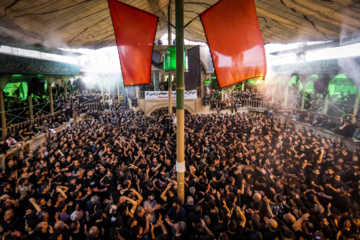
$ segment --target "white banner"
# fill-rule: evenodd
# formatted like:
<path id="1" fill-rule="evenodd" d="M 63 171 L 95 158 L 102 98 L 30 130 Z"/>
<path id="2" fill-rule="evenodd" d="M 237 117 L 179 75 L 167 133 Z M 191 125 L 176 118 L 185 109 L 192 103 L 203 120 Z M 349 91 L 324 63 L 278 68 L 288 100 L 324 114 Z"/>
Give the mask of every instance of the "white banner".
<path id="1" fill-rule="evenodd" d="M 150 100 L 155 100 L 168 99 L 168 91 L 145 91 L 145 99 Z M 197 98 L 197 90 L 193 90 L 189 91 L 185 91 L 184 95 L 185 97 L 185 99 L 192 99 Z M 172 91 L 172 98 L 175 99 L 176 99 L 176 91 Z"/>

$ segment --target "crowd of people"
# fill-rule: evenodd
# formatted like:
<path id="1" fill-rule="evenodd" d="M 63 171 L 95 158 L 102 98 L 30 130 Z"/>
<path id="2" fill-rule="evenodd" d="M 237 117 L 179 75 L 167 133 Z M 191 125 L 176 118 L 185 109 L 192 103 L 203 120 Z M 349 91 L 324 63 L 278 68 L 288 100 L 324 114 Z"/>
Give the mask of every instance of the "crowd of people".
<path id="1" fill-rule="evenodd" d="M 360 239 L 360 176 L 358 152 L 352 152 L 340 142 L 315 135 L 305 129 L 296 131 L 293 125 L 260 113 L 251 113 L 192 115 L 185 115 L 185 198 L 181 199 L 177 194 L 176 149 L 176 125 L 167 123 L 167 115 L 144 116 L 142 112 L 124 111 L 115 106 L 112 111 L 96 111 L 88 113 L 86 120 L 59 133 L 47 133 L 47 142 L 34 152 L 21 152 L 6 158 L 6 168 L 1 171 L 0 200 L 0 235 L 5 239 L 74 239 L 78 240 L 113 239 L 222 239 Z"/>
<path id="2" fill-rule="evenodd" d="M 353 108 L 355 100 L 355 95 L 348 91 L 346 93 L 341 91 L 339 94 L 334 94 L 328 98 L 328 109 L 327 111 L 329 115 L 341 116 L 345 113 L 349 114 L 353 112 Z M 313 111 L 320 112 L 324 110 L 325 101 L 326 93 L 306 92 L 304 98 L 305 98 L 304 105 L 304 110 L 309 111 Z M 296 108 L 300 108 L 302 104 L 303 92 L 298 90 L 289 90 L 289 104 Z M 277 100 L 279 104 L 285 100 L 280 97 Z"/>
<path id="3" fill-rule="evenodd" d="M 63 123 L 69 121 L 73 116 L 73 111 L 75 111 L 78 116 L 89 111 L 89 103 L 99 103 L 101 100 L 101 94 L 93 92 L 84 92 L 79 96 L 77 93 L 69 94 L 67 98 L 62 98 L 62 96 L 57 94 L 54 98 L 53 103 L 54 111 L 55 115 L 50 115 L 50 101 L 48 96 L 44 94 L 40 96 L 35 95 L 32 97 L 33 103 L 33 116 L 36 121 L 30 121 L 30 115 L 29 111 L 28 100 L 23 100 L 15 96 L 11 97 L 7 95 L 5 97 L 6 115 L 5 113 L 7 125 L 10 127 L 15 124 L 17 124 L 12 131 L 16 141 L 28 140 L 42 133 L 46 133 L 50 129 L 56 128 Z M 0 152 L 6 151 L 10 146 L 4 146 L 4 143 L 1 147 Z M 24 124 L 25 121 L 28 124 Z M 23 124 L 18 125 L 19 123 Z"/>
<path id="4" fill-rule="evenodd" d="M 72 108 L 72 104 L 76 105 L 80 112 L 86 112 L 83 108 L 86 103 L 100 102 L 101 98 L 101 94 L 94 91 L 78 91 L 75 89 L 70 93 L 69 93 L 67 99 L 65 96 L 64 89 L 56 85 L 56 86 L 52 88 L 52 94 L 53 100 L 54 112 L 65 110 L 67 115 L 71 117 L 70 113 Z M 8 124 L 16 124 L 28 121 L 30 118 L 29 103 L 28 98 L 22 98 L 16 90 L 10 97 L 9 91 L 4 94 L 4 105 L 6 113 L 6 120 Z M 31 94 L 32 97 L 33 113 L 34 118 L 41 116 L 50 114 L 51 109 L 50 104 L 50 98 L 48 92 L 44 92 L 37 94 Z M 81 96 L 77 97 L 79 93 Z M 71 99 L 74 98 L 74 101 Z"/>
<path id="5" fill-rule="evenodd" d="M 210 108 L 213 109 L 232 109 L 243 108 L 247 106 L 247 102 L 250 101 L 260 101 L 264 100 L 264 95 L 260 92 L 256 90 L 247 89 L 244 91 L 240 90 L 230 91 L 226 91 L 225 93 L 221 93 L 213 94 L 213 95 L 210 99 Z"/>
<path id="6" fill-rule="evenodd" d="M 281 108 L 277 109 L 276 106 L 270 106 L 267 111 L 268 111 L 269 115 L 275 114 L 283 116 L 293 120 L 303 122 L 315 127 L 324 129 L 340 135 L 348 139 L 352 139 L 356 142 L 360 142 L 360 112 L 356 115 L 350 114 L 344 114 L 339 117 L 337 117 L 319 112 L 307 111 L 302 111 L 298 109 L 287 109 Z"/>

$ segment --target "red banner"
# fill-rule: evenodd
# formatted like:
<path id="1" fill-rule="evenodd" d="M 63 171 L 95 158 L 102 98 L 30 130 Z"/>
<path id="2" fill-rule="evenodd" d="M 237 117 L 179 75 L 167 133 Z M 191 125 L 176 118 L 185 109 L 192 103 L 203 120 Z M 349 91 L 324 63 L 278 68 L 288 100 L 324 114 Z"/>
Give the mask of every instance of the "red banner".
<path id="1" fill-rule="evenodd" d="M 146 12 L 116 0 L 108 0 L 112 20 L 119 54 L 122 73 L 125 86 L 144 84 L 150 84 L 151 66 L 152 53 L 158 18 L 157 16 Z"/>
<path id="2" fill-rule="evenodd" d="M 219 86 L 223 88 L 239 82 L 258 77 L 265 77 L 267 68 L 266 63 L 266 56 L 262 37 L 259 26 L 254 0 L 221 0 L 200 15 L 203 24 L 210 49 Z"/>

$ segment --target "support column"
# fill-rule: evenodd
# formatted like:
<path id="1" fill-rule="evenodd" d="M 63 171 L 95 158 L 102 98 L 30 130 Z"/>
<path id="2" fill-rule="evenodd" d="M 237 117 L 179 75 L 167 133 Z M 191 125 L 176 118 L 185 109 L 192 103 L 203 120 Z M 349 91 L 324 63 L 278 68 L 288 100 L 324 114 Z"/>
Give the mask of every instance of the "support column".
<path id="1" fill-rule="evenodd" d="M 5 140 L 7 135 L 7 127 L 6 120 L 5 107 L 4 102 L 3 89 L 0 89 L 0 102 L 1 118 L 2 135 L 2 139 Z"/>
<path id="2" fill-rule="evenodd" d="M 51 83 L 48 82 L 48 89 L 50 101 L 50 112 L 53 116 L 54 112 L 53 97 L 52 92 L 52 88 Z"/>
<path id="3" fill-rule="evenodd" d="M 3 90 L 7 84 L 9 80 L 11 80 L 12 75 L 10 74 L 3 74 L 5 75 L 0 75 L 0 102 L 1 120 L 2 134 L 3 140 L 5 140 L 7 135 L 7 130 L 6 115 L 4 101 L 4 94 Z"/>
<path id="4" fill-rule="evenodd" d="M 76 93 L 76 101 L 77 105 L 80 105 L 79 99 L 80 93 L 81 92 L 77 90 Z"/>
<path id="5" fill-rule="evenodd" d="M 302 98 L 301 111 L 305 110 L 304 109 L 305 103 L 306 90 L 306 87 L 304 87 L 303 94 L 302 93 Z"/>
<path id="6" fill-rule="evenodd" d="M 170 70 L 168 76 L 169 76 L 168 83 L 168 92 L 169 102 L 168 113 L 171 114 L 172 112 L 172 77 Z M 171 35 L 171 0 L 169 0 L 168 11 L 168 47 L 172 46 L 171 45 L 172 38 Z"/>
<path id="7" fill-rule="evenodd" d="M 28 100 L 29 110 L 30 120 L 34 120 L 33 108 L 33 104 L 31 92 L 28 96 Z"/>
<path id="8" fill-rule="evenodd" d="M 160 72 L 161 71 L 155 70 L 154 73 L 154 91 L 159 91 L 159 83 L 161 80 L 162 75 L 161 77 Z"/>
<path id="9" fill-rule="evenodd" d="M 72 106 L 73 118 L 75 125 L 76 123 L 76 115 L 77 117 L 76 111 L 74 98 L 76 97 L 72 96 L 71 99 Z"/>
<path id="10" fill-rule="evenodd" d="M 102 100 L 103 104 L 105 102 L 104 95 L 103 86 L 104 85 L 100 84 L 101 92 Z"/>
<path id="11" fill-rule="evenodd" d="M 63 88 L 64 86 L 64 92 L 65 98 L 68 98 L 68 90 L 67 86 L 69 81 L 69 77 L 63 76 L 65 77 L 62 77 L 64 85 Z"/>
<path id="12" fill-rule="evenodd" d="M 272 96 L 271 105 L 274 105 L 275 97 L 276 90 L 277 86 L 277 84 L 275 84 Z"/>
<path id="13" fill-rule="evenodd" d="M 118 100 L 118 104 L 120 104 L 120 97 L 119 84 L 117 84 L 117 88 Z"/>
<path id="14" fill-rule="evenodd" d="M 288 82 L 286 83 L 285 96 L 284 105 L 286 108 L 288 101 L 288 93 L 289 95 L 288 90 L 289 92 L 288 87 Z"/>
<path id="15" fill-rule="evenodd" d="M 358 113 L 359 104 L 360 100 L 360 90 L 358 86 L 355 98 L 353 113 L 353 123 L 356 123 L 356 116 Z"/>
<path id="16" fill-rule="evenodd" d="M 46 75 L 45 77 L 47 81 L 48 93 L 49 93 L 50 105 L 50 112 L 53 116 L 54 112 L 53 98 L 52 89 L 52 84 L 55 80 L 55 77 L 51 75 Z"/>
<path id="17" fill-rule="evenodd" d="M 177 98 L 176 96 L 177 119 L 177 160 L 176 164 L 177 178 L 177 194 L 183 203 L 184 201 L 184 182 L 185 166 L 184 155 L 185 151 L 184 146 L 184 86 L 185 88 L 184 79 L 184 57 L 183 53 L 184 49 L 184 4 L 183 0 L 175 0 L 176 8 L 176 90 Z"/>
<path id="18" fill-rule="evenodd" d="M 324 105 L 323 114 L 327 114 L 328 110 L 329 97 L 329 93 L 327 93 L 324 100 Z"/>

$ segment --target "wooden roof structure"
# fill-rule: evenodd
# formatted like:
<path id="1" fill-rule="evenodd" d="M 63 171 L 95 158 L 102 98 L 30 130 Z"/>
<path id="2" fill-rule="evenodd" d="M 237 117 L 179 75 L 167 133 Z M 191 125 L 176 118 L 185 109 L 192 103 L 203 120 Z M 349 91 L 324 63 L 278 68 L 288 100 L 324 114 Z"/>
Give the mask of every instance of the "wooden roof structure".
<path id="1" fill-rule="evenodd" d="M 57 48 L 86 48 L 95 49 L 115 45 L 115 38 L 109 10 L 107 0 L 0 0 L 0 44 L 44 51 L 50 51 Z M 259 22 L 265 44 L 270 43 L 288 43 L 306 41 L 315 41 L 338 40 L 342 37 L 352 37 L 360 34 L 360 0 L 255 0 Z M 185 29 L 185 38 L 189 40 L 207 42 L 199 15 L 219 0 L 184 0 L 184 25 L 189 24 Z M 135 7 L 152 13 L 160 17 L 157 28 L 156 40 L 167 33 L 168 15 L 168 8 L 169 0 L 119 0 Z M 171 0 L 173 12 L 171 22 L 175 26 L 175 0 Z"/>

